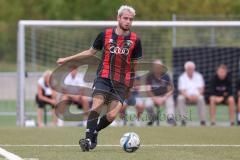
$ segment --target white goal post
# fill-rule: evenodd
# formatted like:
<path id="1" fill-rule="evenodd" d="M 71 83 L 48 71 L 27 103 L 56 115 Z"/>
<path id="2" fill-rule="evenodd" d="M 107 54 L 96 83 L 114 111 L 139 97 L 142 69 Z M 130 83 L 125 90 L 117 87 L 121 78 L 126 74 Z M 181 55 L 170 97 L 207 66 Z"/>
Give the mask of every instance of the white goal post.
<path id="1" fill-rule="evenodd" d="M 59 21 L 43 20 L 45 21 L 39 20 L 20 20 L 18 24 L 18 33 L 17 38 L 18 36 L 17 49 L 17 84 L 17 101 L 16 105 L 17 109 L 17 124 L 24 127 L 25 107 L 25 73 L 26 69 L 25 58 L 25 48 L 26 43 L 25 41 L 26 27 L 36 26 L 41 27 L 82 27 L 103 27 L 114 26 L 118 23 L 115 21 Z M 176 34 L 175 28 L 181 27 L 205 27 L 203 28 L 210 27 L 240 27 L 240 21 L 133 21 L 133 27 L 167 27 L 172 29 L 172 34 Z"/>

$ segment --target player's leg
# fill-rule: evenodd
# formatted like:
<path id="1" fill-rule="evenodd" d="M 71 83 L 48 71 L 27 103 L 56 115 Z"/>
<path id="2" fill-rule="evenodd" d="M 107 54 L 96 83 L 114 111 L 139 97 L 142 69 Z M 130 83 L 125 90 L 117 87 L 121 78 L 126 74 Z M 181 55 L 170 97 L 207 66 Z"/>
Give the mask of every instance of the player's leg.
<path id="1" fill-rule="evenodd" d="M 100 118 L 98 125 L 97 124 L 96 131 L 98 132 L 103 129 L 105 128 L 113 122 L 117 116 L 120 111 L 122 107 L 123 106 L 121 102 L 117 100 L 112 100 L 109 104 L 108 106 L 109 110 L 107 114 Z"/>
<path id="2" fill-rule="evenodd" d="M 97 139 L 99 131 L 100 131 L 110 125 L 114 120 L 120 111 L 122 107 L 122 103 L 116 100 L 112 100 L 114 101 L 111 101 L 108 107 L 109 109 L 108 113 L 102 117 L 100 119 L 98 125 L 96 122 L 95 126 L 96 125 L 93 133 L 91 137 L 87 137 L 87 133 L 86 136 L 87 140 L 88 138 L 91 139 L 91 143 L 89 147 L 89 149 L 94 149 L 97 145 Z M 90 128 L 89 122 L 88 125 Z M 91 112 L 90 115 L 88 116 L 91 116 Z"/>
<path id="3" fill-rule="evenodd" d="M 95 130 L 97 125 L 99 114 L 101 111 L 101 109 L 106 100 L 106 99 L 111 91 L 111 84 L 109 81 L 109 80 L 102 78 L 97 78 L 94 84 L 93 99 L 91 110 L 88 117 L 86 131 L 86 139 L 90 139 L 91 140 L 93 139 Z"/>
<path id="4" fill-rule="evenodd" d="M 197 103 L 198 113 L 200 121 L 200 125 L 205 126 L 206 124 L 206 107 L 205 103 L 204 96 L 200 95 L 202 96 L 198 96 Z"/>
<path id="5" fill-rule="evenodd" d="M 97 125 L 99 115 L 101 111 L 101 108 L 105 101 L 105 99 L 103 95 L 99 94 L 95 94 L 93 97 L 93 101 L 92 105 L 91 110 L 88 117 L 87 124 L 86 134 L 86 138 L 92 139 L 92 137 Z"/>
<path id="6" fill-rule="evenodd" d="M 126 110 L 128 106 L 127 102 L 124 102 L 123 107 L 121 108 L 119 116 L 121 120 L 122 123 L 123 121 L 123 125 L 126 125 L 127 121 L 127 119 Z"/>
<path id="7" fill-rule="evenodd" d="M 105 96 L 99 93 L 95 93 L 93 97 L 93 101 L 92 105 L 91 110 L 88 117 L 86 131 L 85 137 L 84 139 L 80 139 L 79 143 L 82 150 L 83 151 L 89 151 L 89 149 L 92 149 L 96 147 L 96 141 L 97 133 L 95 133 L 97 125 L 99 114 L 101 110 L 101 108 L 105 101 Z"/>
<path id="8" fill-rule="evenodd" d="M 234 120 L 235 120 L 234 116 L 235 112 L 234 114 L 235 108 L 235 104 L 233 96 L 229 96 L 227 99 L 227 100 L 229 111 L 230 123 L 232 127 L 234 124 Z"/>
<path id="9" fill-rule="evenodd" d="M 109 81 L 107 82 L 109 82 L 107 86 L 110 87 L 110 95 L 109 93 L 107 98 L 108 108 L 108 113 L 100 118 L 95 130 L 93 140 L 92 138 L 93 145 L 91 145 L 91 149 L 93 149 L 95 148 L 97 144 L 97 140 L 98 132 L 110 125 L 115 119 L 121 110 L 127 94 L 127 87 L 119 83 L 118 85 L 113 86 L 113 82 Z"/>

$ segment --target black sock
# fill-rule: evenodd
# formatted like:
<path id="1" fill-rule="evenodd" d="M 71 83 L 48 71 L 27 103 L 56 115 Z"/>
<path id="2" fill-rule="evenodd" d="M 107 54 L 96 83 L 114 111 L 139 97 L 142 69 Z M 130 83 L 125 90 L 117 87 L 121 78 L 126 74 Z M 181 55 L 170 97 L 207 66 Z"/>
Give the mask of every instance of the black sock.
<path id="1" fill-rule="evenodd" d="M 97 124 L 99 115 L 100 114 L 95 111 L 91 111 L 88 117 L 87 125 L 86 134 L 86 138 L 92 139 L 94 131 L 95 131 Z"/>
<path id="2" fill-rule="evenodd" d="M 97 133 L 98 132 L 103 129 L 105 128 L 112 123 L 113 122 L 111 122 L 108 120 L 106 115 L 102 116 L 104 117 L 101 117 L 99 122 L 96 128 Z"/>

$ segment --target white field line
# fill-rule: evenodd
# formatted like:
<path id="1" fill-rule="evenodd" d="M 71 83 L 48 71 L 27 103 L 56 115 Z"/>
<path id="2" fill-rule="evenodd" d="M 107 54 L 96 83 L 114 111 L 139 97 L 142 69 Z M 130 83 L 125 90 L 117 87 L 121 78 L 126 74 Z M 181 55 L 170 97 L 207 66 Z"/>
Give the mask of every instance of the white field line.
<path id="1" fill-rule="evenodd" d="M 0 155 L 1 155 L 7 159 L 10 160 L 24 160 L 22 158 L 12 153 L 7 151 L 4 149 L 0 148 Z"/>
<path id="2" fill-rule="evenodd" d="M 240 147 L 240 143 L 239 145 L 237 144 L 141 144 L 141 147 Z M 0 144 L 1 147 L 79 147 L 79 145 L 74 145 L 68 144 L 64 145 L 58 144 L 25 144 Z M 106 144 L 102 145 L 100 144 L 97 146 L 102 147 L 120 147 L 120 145 L 112 144 Z"/>

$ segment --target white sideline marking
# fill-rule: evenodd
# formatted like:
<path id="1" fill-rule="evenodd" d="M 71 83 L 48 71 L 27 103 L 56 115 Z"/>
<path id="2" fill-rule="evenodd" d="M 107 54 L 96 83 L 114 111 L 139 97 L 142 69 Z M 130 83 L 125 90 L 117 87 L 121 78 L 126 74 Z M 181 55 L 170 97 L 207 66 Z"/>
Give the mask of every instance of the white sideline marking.
<path id="1" fill-rule="evenodd" d="M 4 156 L 6 159 L 11 160 L 24 160 L 22 158 L 16 155 L 1 148 L 0 149 L 0 155 Z"/>
<path id="2" fill-rule="evenodd" d="M 141 147 L 240 147 L 240 143 L 239 145 L 237 144 L 141 144 Z M 4 144 L 0 144 L 1 147 L 79 147 L 79 145 L 69 145 L 47 144 L 38 145 L 36 144 Z M 100 147 L 120 147 L 120 145 L 110 144 L 107 144 L 103 145 L 97 145 Z"/>

